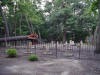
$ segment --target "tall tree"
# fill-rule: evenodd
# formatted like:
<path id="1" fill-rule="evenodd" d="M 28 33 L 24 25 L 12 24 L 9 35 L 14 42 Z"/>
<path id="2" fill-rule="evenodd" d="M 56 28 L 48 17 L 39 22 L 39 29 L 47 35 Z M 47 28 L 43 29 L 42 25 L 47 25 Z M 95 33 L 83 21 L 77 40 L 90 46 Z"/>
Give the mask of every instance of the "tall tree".
<path id="1" fill-rule="evenodd" d="M 98 22 L 99 20 L 98 26 L 97 33 L 98 37 L 97 35 L 96 47 L 96 53 L 99 53 L 100 55 L 100 0 L 97 0 L 98 3 L 97 4 L 99 12 L 99 13 Z"/>
<path id="2" fill-rule="evenodd" d="M 100 54 L 100 0 L 93 0 L 91 4 L 91 6 L 90 10 L 95 13 L 99 13 L 98 20 L 98 24 L 97 29 L 96 32 L 97 30 L 96 34 L 97 38 L 96 36 L 96 48 L 95 52 Z M 97 12 L 97 10 L 98 10 L 98 11 Z M 95 14 L 94 13 L 94 15 L 95 15 Z"/>
<path id="3" fill-rule="evenodd" d="M 7 20 L 2 8 L 1 1 L 0 2 L 0 8 L 1 14 L 5 24 L 6 34 L 7 37 L 9 37 L 9 33 L 8 24 Z"/>

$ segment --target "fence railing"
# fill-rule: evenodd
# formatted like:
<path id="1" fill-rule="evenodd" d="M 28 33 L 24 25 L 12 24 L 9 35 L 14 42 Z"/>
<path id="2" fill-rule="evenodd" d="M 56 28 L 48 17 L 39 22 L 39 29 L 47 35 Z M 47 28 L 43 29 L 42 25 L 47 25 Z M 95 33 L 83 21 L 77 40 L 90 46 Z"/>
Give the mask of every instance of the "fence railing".
<path id="1" fill-rule="evenodd" d="M 41 57 L 43 56 L 48 57 L 55 57 L 53 58 L 65 57 L 74 58 L 72 57 L 76 58 L 80 58 L 85 57 L 87 58 L 95 56 L 94 55 L 95 46 L 93 45 L 88 44 L 80 42 L 81 43 L 72 43 L 74 42 L 70 43 L 54 42 L 45 43 L 45 42 L 34 45 L 33 46 L 31 42 L 29 42 L 26 44 L 25 42 L 21 42 L 21 44 L 19 44 L 13 45 L 15 44 L 11 45 L 7 45 L 9 46 L 5 48 L 7 49 L 10 48 L 16 48 L 18 51 L 20 55 L 27 54 L 34 54 Z M 2 50 L 1 51 L 2 53 Z"/>

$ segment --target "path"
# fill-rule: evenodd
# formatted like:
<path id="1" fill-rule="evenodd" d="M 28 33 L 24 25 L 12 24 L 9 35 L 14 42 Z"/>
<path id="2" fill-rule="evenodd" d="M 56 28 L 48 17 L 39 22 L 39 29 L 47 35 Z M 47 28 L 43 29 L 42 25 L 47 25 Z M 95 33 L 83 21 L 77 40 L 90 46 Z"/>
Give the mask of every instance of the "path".
<path id="1" fill-rule="evenodd" d="M 11 58 L 0 57 L 0 75 L 100 75 L 100 61 L 88 60 L 83 60 L 67 59 L 50 59 L 45 61 L 41 60 L 41 57 L 40 60 L 41 61 L 33 62 L 28 61 L 28 58 L 24 56 L 23 57 Z"/>

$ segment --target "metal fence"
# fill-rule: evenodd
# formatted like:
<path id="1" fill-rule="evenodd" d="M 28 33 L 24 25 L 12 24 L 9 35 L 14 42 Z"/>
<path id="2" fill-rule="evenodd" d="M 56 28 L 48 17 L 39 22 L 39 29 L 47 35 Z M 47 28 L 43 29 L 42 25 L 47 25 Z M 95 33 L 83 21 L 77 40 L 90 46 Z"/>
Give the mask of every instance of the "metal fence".
<path id="1" fill-rule="evenodd" d="M 0 55 L 4 55 L 7 49 L 12 48 L 14 48 L 18 50 L 18 54 L 21 55 L 29 55 L 34 54 L 38 56 L 39 57 L 46 57 L 50 58 L 48 57 L 57 58 L 94 58 L 95 56 L 94 52 L 95 48 L 95 46 L 90 44 L 80 43 L 82 42 L 78 43 L 69 43 L 65 42 L 67 43 L 57 42 L 52 42 L 54 41 L 47 43 L 41 43 L 34 45 L 33 45 L 30 43 L 28 43 L 28 45 L 23 43 L 23 44 L 15 46 L 10 46 L 3 48 L 5 47 L 1 47 L 0 53 L 2 54 Z"/>

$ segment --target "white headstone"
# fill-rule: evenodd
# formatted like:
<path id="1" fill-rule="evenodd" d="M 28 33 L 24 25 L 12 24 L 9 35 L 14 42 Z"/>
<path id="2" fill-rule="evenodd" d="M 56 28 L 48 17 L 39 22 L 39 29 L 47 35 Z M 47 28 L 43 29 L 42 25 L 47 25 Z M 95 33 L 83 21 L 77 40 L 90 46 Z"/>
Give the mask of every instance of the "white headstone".
<path id="1" fill-rule="evenodd" d="M 83 45 L 83 41 L 81 39 L 80 44 L 81 45 Z"/>
<path id="2" fill-rule="evenodd" d="M 57 42 L 57 46 L 59 44 L 58 40 Z"/>
<path id="3" fill-rule="evenodd" d="M 51 45 L 52 44 L 55 42 L 51 41 Z"/>
<path id="4" fill-rule="evenodd" d="M 35 46 L 33 44 L 31 48 L 35 48 Z"/>
<path id="5" fill-rule="evenodd" d="M 72 41 L 72 45 L 75 45 L 74 41 Z"/>
<path id="6" fill-rule="evenodd" d="M 75 45 L 74 41 L 70 40 L 70 44 L 69 42 L 70 45 Z"/>
<path id="7" fill-rule="evenodd" d="M 67 45 L 68 43 L 66 40 L 65 44 Z"/>

